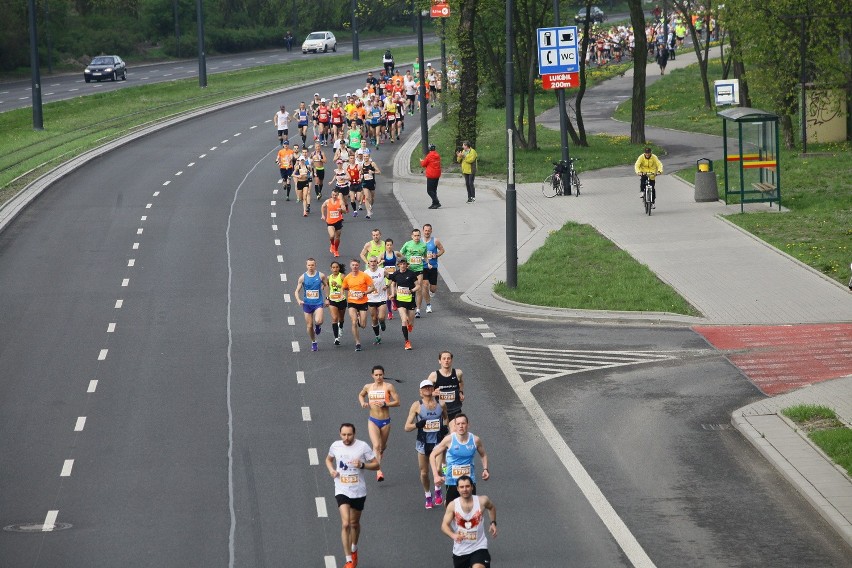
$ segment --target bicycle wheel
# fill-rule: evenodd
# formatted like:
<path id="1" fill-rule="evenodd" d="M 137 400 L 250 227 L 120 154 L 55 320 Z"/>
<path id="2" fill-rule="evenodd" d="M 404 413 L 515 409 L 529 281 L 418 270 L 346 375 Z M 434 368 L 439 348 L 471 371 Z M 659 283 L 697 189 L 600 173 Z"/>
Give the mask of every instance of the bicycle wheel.
<path id="1" fill-rule="evenodd" d="M 652 190 L 649 185 L 646 189 L 644 200 L 645 211 L 648 216 L 651 216 L 652 206 Z"/>
<path id="2" fill-rule="evenodd" d="M 554 184 L 553 179 L 553 174 L 551 174 L 545 178 L 545 179 L 542 183 L 542 194 L 547 198 L 551 198 L 556 196 L 557 190 Z"/>
<path id="3" fill-rule="evenodd" d="M 581 183 L 578 174 L 572 170 L 572 174 L 571 179 L 574 191 L 576 196 L 580 196 L 580 189 Z"/>

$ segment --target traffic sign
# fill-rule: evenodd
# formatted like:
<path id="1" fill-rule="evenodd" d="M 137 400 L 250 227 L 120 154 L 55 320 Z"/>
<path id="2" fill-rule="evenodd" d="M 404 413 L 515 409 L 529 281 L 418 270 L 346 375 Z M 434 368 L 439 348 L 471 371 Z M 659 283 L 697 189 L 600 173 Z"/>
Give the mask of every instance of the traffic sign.
<path id="1" fill-rule="evenodd" d="M 577 26 L 567 26 L 558 28 L 538 28 L 537 33 L 537 40 L 539 71 L 540 75 L 550 74 L 571 73 L 579 72 Z"/>
<path id="2" fill-rule="evenodd" d="M 445 2 L 441 2 L 437 3 L 433 2 L 431 6 L 431 18 L 445 18 L 450 16 L 450 8 L 449 4 Z"/>
<path id="3" fill-rule="evenodd" d="M 579 72 L 575 73 L 546 74 L 542 75 L 542 87 L 546 90 L 573 88 L 579 86 Z"/>

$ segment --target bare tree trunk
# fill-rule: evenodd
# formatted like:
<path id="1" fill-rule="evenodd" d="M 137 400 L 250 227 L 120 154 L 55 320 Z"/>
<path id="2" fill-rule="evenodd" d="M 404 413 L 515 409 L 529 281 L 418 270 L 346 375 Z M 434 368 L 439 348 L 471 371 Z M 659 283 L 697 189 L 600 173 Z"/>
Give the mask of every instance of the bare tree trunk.
<path id="1" fill-rule="evenodd" d="M 586 60 L 589 44 L 590 16 L 590 11 L 591 3 L 586 3 L 586 17 L 583 26 L 583 37 L 580 47 L 579 76 L 580 82 L 578 91 L 575 100 L 575 108 L 577 127 L 577 132 L 575 133 L 569 119 L 568 123 L 569 127 L 569 133 L 575 145 L 587 147 L 588 142 L 581 111 L 582 103 L 586 90 L 587 85 L 586 74 Z"/>
<path id="2" fill-rule="evenodd" d="M 647 40 L 645 33 L 645 21 L 642 0 L 628 0 L 632 24 L 635 38 L 634 59 L 634 71 L 632 95 L 631 130 L 631 143 L 642 144 L 646 142 L 645 131 L 646 76 L 647 57 L 648 55 Z"/>
<path id="3" fill-rule="evenodd" d="M 745 74 L 744 64 L 738 50 L 738 42 L 735 32 L 729 32 L 730 40 L 730 51 L 732 55 L 732 65 L 734 78 L 738 80 L 740 84 L 740 106 L 750 108 L 752 105 L 749 93 L 748 84 Z"/>
<path id="4" fill-rule="evenodd" d="M 477 114 L 479 79 L 478 75 L 477 56 L 474 39 L 474 18 L 479 0 L 459 0 L 459 7 L 460 18 L 457 30 L 457 46 L 461 67 L 459 77 L 459 107 L 465 111 L 458 113 L 457 144 L 460 148 L 462 140 L 469 140 L 472 146 L 476 148 L 477 130 Z"/>
<path id="5" fill-rule="evenodd" d="M 710 92 L 707 70 L 708 65 L 707 61 L 709 50 L 709 24 L 705 22 L 704 29 L 708 35 L 708 39 L 702 44 L 694 24 L 690 17 L 685 17 L 686 24 L 693 42 L 693 45 L 698 61 L 700 73 L 702 80 L 702 85 L 706 108 L 712 108 L 712 100 Z M 690 14 L 695 7 L 691 0 L 674 1 L 674 6 L 683 14 Z M 710 1 L 708 0 L 707 8 L 709 11 Z"/>

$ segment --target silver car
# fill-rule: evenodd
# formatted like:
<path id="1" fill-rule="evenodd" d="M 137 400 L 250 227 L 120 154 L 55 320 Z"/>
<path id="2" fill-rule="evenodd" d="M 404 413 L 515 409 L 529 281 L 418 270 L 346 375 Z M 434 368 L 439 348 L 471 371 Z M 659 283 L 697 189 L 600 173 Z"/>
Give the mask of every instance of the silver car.
<path id="1" fill-rule="evenodd" d="M 311 32 L 302 44 L 302 53 L 305 54 L 309 52 L 327 52 L 330 50 L 336 53 L 336 39 L 333 33 L 329 31 Z"/>

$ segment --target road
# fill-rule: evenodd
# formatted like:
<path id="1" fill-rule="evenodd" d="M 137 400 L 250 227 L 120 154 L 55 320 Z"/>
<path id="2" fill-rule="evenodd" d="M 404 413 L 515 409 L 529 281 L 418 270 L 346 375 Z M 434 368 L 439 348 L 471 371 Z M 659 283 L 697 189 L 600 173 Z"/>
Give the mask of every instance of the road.
<path id="1" fill-rule="evenodd" d="M 424 562 L 449 562 L 450 542 L 439 533 L 440 510 L 424 511 L 413 449 L 414 437 L 402 431 L 406 405 L 417 396 L 417 383 L 436 367 L 438 350 L 450 348 L 467 379 L 465 407 L 490 456 L 492 479 L 479 486 L 498 506 L 501 535 L 490 544 L 496 562 L 506 566 L 750 566 L 779 563 L 792 566 L 849 566 L 848 550 L 741 438 L 725 428 L 730 410 L 760 397 L 759 392 L 693 331 L 565 325 L 475 313 L 451 294 L 438 293 L 435 313 L 416 321 L 412 352 L 403 351 L 397 319 L 390 324 L 381 346 L 372 345 L 367 328 L 364 352 L 355 353 L 349 328 L 341 347 L 333 348 L 326 324 L 318 353 L 311 353 L 293 292 L 307 256 L 316 256 L 323 271 L 329 264 L 324 227 L 316 212 L 307 218 L 278 192 L 274 129 L 267 119 L 282 100 L 290 105 L 316 91 L 314 87 L 233 108 L 127 145 L 73 174 L 30 206 L 0 237 L 0 463 L 0 526 L 28 525 L 35 531 L 0 531 L 0 566 L 342 566 L 332 483 L 321 462 L 341 422 L 354 422 L 365 440 L 367 419 L 355 399 L 373 364 L 383 364 L 402 396 L 402 409 L 395 410 L 383 484 L 370 483 L 361 544 L 361 565 L 381 567 Z M 411 226 L 389 194 L 391 146 L 377 152 L 382 169 L 374 220 L 346 218 L 341 259 L 357 255 L 375 225 L 402 243 Z M 352 80 L 318 89 L 323 94 L 356 89 Z M 611 508 L 592 498 L 596 488 Z"/>
<path id="2" fill-rule="evenodd" d="M 102 92 L 148 84 L 198 77 L 198 59 L 188 59 L 162 63 L 135 65 L 129 63 L 127 81 L 109 81 L 85 83 L 82 72 L 52 75 L 41 74 L 43 104 Z M 300 43 L 290 53 L 284 49 L 216 56 L 210 56 L 206 59 L 208 75 L 303 59 L 320 61 L 325 57 L 352 53 L 352 43 L 339 43 L 337 53 L 301 54 Z M 32 106 L 31 80 L 0 82 L 0 112 Z M 359 45 L 360 50 L 401 47 L 416 45 L 416 36 L 405 36 L 391 39 L 378 39 L 360 40 Z M 423 39 L 428 43 L 437 41 L 433 34 Z M 377 59 L 376 68 L 381 69 L 381 62 Z"/>

